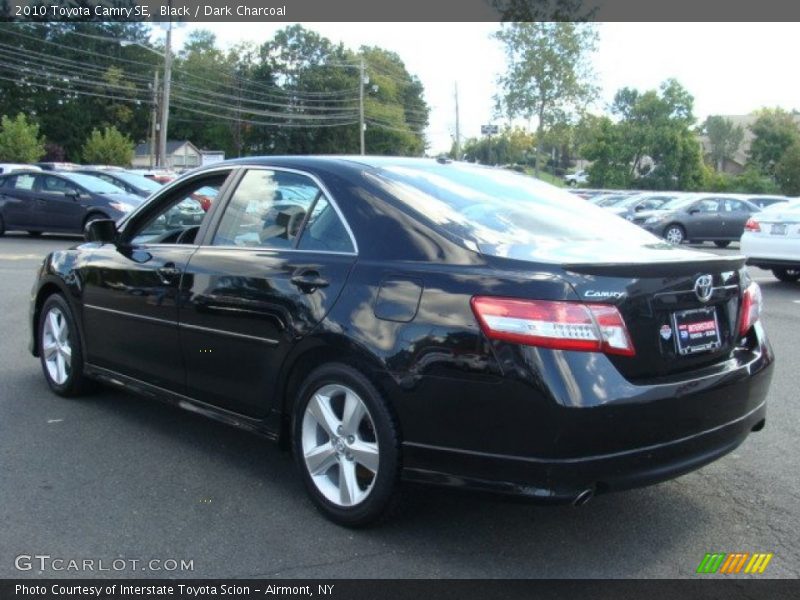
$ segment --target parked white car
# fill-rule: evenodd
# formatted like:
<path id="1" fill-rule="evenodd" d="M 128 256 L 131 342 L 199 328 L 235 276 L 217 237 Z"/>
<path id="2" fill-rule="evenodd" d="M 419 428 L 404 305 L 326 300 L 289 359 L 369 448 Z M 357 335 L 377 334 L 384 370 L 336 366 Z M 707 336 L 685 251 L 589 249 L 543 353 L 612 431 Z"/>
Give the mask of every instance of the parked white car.
<path id="1" fill-rule="evenodd" d="M 762 268 L 771 270 L 777 279 L 788 282 L 800 281 L 800 201 L 789 202 L 771 206 L 755 215 L 747 222 L 740 244 L 741 251 L 747 258 L 747 263 Z"/>
<path id="2" fill-rule="evenodd" d="M 17 163 L 0 163 L 0 175 L 20 171 L 39 171 L 43 170 L 40 167 L 32 165 Z"/>
<path id="3" fill-rule="evenodd" d="M 589 173 L 585 170 L 580 170 L 574 173 L 564 176 L 565 183 L 570 186 L 574 186 L 580 184 L 584 184 L 588 183 Z"/>

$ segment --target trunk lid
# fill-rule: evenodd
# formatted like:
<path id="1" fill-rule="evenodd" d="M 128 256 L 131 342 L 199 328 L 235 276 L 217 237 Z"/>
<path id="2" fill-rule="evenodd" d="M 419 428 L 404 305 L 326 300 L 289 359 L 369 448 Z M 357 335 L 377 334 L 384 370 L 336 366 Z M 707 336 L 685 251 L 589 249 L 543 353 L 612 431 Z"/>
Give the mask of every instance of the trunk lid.
<path id="1" fill-rule="evenodd" d="M 652 379 L 686 372 L 726 360 L 730 357 L 738 339 L 738 319 L 741 300 L 741 270 L 744 265 L 744 257 L 725 257 L 690 251 L 694 256 L 677 260 L 648 262 L 646 254 L 626 263 L 573 263 L 564 265 L 566 276 L 583 302 L 601 302 L 615 304 L 622 315 L 637 354 L 632 357 L 608 356 L 621 373 L 631 381 Z M 719 346 L 684 354 L 679 348 L 689 346 L 686 338 L 698 329 L 687 330 L 687 327 L 698 327 L 713 320 L 717 322 Z M 711 288 L 705 299 L 708 283 Z M 709 333 L 709 340 L 717 340 Z"/>

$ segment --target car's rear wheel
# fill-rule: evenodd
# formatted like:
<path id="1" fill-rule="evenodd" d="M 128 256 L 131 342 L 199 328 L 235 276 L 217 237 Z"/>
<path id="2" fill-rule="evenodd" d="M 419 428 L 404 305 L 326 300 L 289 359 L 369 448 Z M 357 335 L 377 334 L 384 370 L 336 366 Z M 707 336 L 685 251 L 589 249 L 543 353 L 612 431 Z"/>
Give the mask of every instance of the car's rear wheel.
<path id="1" fill-rule="evenodd" d="M 713 243 L 719 248 L 725 248 L 729 246 L 730 245 L 730 241 L 724 240 L 718 240 Z"/>
<path id="2" fill-rule="evenodd" d="M 5 225 L 3 220 L 1 216 L 0 217 L 0 236 L 4 235 L 5 231 Z"/>
<path id="3" fill-rule="evenodd" d="M 28 235 L 32 237 L 38 237 L 42 235 L 42 232 L 40 231 L 27 231 Z"/>
<path id="4" fill-rule="evenodd" d="M 88 390 L 90 383 L 84 375 L 80 333 L 67 302 L 61 294 L 53 294 L 46 299 L 39 316 L 38 339 L 40 359 L 44 375 L 50 388 L 56 393 L 62 396 L 76 396 Z"/>
<path id="5" fill-rule="evenodd" d="M 368 525 L 379 520 L 388 513 L 396 498 L 400 459 L 398 430 L 391 412 L 375 386 L 360 372 L 344 364 L 333 363 L 319 368 L 310 374 L 301 389 L 294 407 L 293 420 L 293 446 L 296 460 L 305 485 L 316 507 L 330 519 L 340 524 L 353 527 Z"/>
<path id="6" fill-rule="evenodd" d="M 676 224 L 672 224 L 665 228 L 663 237 L 669 242 L 673 244 L 678 245 L 685 241 L 686 235 L 684 228 L 680 225 Z"/>
<path id="7" fill-rule="evenodd" d="M 784 268 L 776 268 L 771 270 L 775 277 L 779 280 L 785 282 L 797 282 L 800 278 L 800 268 L 796 269 Z"/>

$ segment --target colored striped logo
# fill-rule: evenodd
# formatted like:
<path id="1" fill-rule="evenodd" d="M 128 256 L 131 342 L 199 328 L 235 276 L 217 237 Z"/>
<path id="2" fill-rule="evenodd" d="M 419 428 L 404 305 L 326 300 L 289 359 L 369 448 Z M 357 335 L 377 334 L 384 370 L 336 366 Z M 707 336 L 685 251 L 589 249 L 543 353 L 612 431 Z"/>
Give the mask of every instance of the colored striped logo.
<path id="1" fill-rule="evenodd" d="M 700 574 L 712 574 L 716 573 L 725 574 L 759 574 L 764 572 L 767 566 L 773 557 L 773 553 L 706 553 L 698 567 L 696 572 Z"/>

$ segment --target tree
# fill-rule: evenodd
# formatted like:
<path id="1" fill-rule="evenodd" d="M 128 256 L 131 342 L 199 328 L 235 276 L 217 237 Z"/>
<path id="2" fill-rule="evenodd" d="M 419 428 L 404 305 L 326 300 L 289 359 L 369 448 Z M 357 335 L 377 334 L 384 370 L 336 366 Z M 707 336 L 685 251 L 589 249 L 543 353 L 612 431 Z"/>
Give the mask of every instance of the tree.
<path id="1" fill-rule="evenodd" d="M 783 193 L 787 195 L 794 196 L 800 195 L 800 142 L 796 141 L 785 151 L 775 167 L 775 175 Z"/>
<path id="2" fill-rule="evenodd" d="M 507 128 L 495 136 L 469 139 L 464 143 L 463 150 L 464 158 L 468 161 L 494 165 L 527 164 L 533 161 L 535 148 L 535 136 L 521 128 Z"/>
<path id="3" fill-rule="evenodd" d="M 509 118 L 537 119 L 537 148 L 534 173 L 539 176 L 541 147 L 544 140 L 543 132 L 554 124 L 564 122 L 576 111 L 585 106 L 595 93 L 590 55 L 596 48 L 598 37 L 597 30 L 593 25 L 568 22 L 518 22 L 506 24 L 495 36 L 505 45 L 508 67 L 507 73 L 499 78 L 501 91 L 496 97 L 497 107 Z"/>
<path id="4" fill-rule="evenodd" d="M 732 121 L 721 116 L 709 116 L 704 123 L 703 130 L 709 141 L 710 149 L 710 156 L 717 171 L 723 171 L 724 161 L 732 158 L 738 150 L 741 145 L 744 138 L 744 131 L 742 127 L 735 125 Z"/>
<path id="5" fill-rule="evenodd" d="M 598 118 L 591 124 L 593 136 L 582 148 L 584 158 L 595 161 L 589 169 L 591 186 L 637 187 L 648 189 L 697 189 L 703 181 L 703 174 L 700 146 L 691 127 L 694 123 L 693 98 L 676 80 L 667 80 L 656 90 L 640 91 L 624 87 L 615 96 L 611 111 L 619 119 L 616 123 L 606 117 Z M 580 136 L 587 138 L 585 131 Z"/>
<path id="6" fill-rule="evenodd" d="M 4 115 L 0 121 L 0 161 L 23 163 L 30 163 L 38 161 L 45 154 L 44 138 L 39 136 L 39 125 L 35 123 L 29 123 L 24 114 L 19 113 L 13 120 Z"/>
<path id="7" fill-rule="evenodd" d="M 82 151 L 82 155 L 86 163 L 123 166 L 130 166 L 134 152 L 134 144 L 128 137 L 123 135 L 114 127 L 106 127 L 101 134 L 100 130 L 94 129 L 84 145 Z"/>
<path id="8" fill-rule="evenodd" d="M 2 24 L 2 41 L 7 55 L 2 65 L 14 81 L 4 82 L 0 88 L 0 114 L 15 114 L 19 112 L 35 116 L 42 134 L 49 140 L 63 146 L 66 160 L 80 160 L 81 147 L 94 128 L 114 124 L 134 139 L 144 139 L 147 135 L 151 107 L 152 91 L 146 87 L 152 80 L 155 67 L 162 62 L 156 55 L 135 44 L 122 47 L 118 40 L 125 39 L 149 46 L 151 26 L 145 23 L 101 22 L 17 22 Z M 117 120 L 120 115 L 126 120 L 123 124 Z M 39 4 L 50 8 L 50 1 Z"/>
<path id="9" fill-rule="evenodd" d="M 756 122 L 751 126 L 751 130 L 755 137 L 750 145 L 750 161 L 762 171 L 767 174 L 774 176 L 776 166 L 788 148 L 794 144 L 800 142 L 800 133 L 795 116 L 779 108 L 760 110 Z"/>

